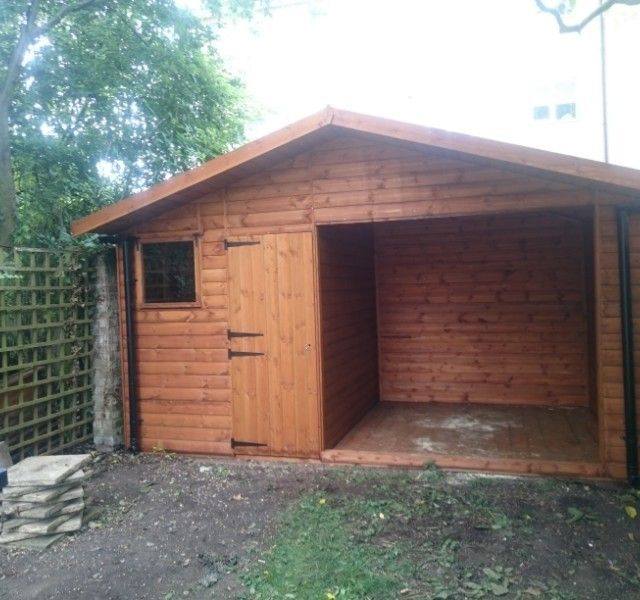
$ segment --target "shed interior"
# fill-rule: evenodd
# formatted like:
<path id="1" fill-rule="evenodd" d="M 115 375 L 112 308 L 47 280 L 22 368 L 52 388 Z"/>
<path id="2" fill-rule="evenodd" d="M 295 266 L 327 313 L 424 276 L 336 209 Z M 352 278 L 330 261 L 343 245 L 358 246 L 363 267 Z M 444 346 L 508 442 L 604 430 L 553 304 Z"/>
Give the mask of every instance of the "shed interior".
<path id="1" fill-rule="evenodd" d="M 323 445 L 326 456 L 349 459 L 349 453 L 400 456 L 461 458 L 460 466 L 469 466 L 464 460 L 595 463 L 599 460 L 594 348 L 593 213 L 591 209 L 562 210 L 421 220 L 323 226 L 318 228 L 318 252 L 322 351 Z"/>

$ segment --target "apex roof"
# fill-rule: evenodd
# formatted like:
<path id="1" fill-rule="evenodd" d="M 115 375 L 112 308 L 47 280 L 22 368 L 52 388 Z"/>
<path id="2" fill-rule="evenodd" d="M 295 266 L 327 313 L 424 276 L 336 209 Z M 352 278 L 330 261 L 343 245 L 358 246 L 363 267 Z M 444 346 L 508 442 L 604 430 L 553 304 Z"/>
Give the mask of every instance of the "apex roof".
<path id="1" fill-rule="evenodd" d="M 73 222 L 70 229 L 75 236 L 90 232 L 118 233 L 142 220 L 152 218 L 167 210 L 222 186 L 246 174 L 265 168 L 275 161 L 305 150 L 319 141 L 325 140 L 343 130 L 376 136 L 417 147 L 427 147 L 441 149 L 463 158 L 477 158 L 530 172 L 555 176 L 583 185 L 640 195 L 640 170 L 633 169 L 508 143 L 341 110 L 329 106 L 321 111 L 209 161 L 198 167 L 182 173 Z"/>

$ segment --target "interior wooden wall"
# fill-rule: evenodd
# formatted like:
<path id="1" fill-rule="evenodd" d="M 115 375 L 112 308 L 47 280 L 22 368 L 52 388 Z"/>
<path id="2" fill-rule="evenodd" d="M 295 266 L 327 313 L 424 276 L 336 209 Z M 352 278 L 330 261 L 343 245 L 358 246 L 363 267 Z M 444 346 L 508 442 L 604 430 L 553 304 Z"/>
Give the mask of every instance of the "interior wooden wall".
<path id="1" fill-rule="evenodd" d="M 378 371 L 375 276 L 373 234 L 373 227 L 366 225 L 344 225 L 330 228 L 320 228 L 318 232 L 318 253 L 321 311 L 324 448 L 331 448 L 351 429 L 378 400 Z"/>
<path id="2" fill-rule="evenodd" d="M 386 401 L 426 401 L 571 406 L 588 406 L 590 394 L 589 337 L 585 250 L 585 236 L 591 240 L 592 225 L 589 220 L 549 213 L 528 213 L 520 214 L 404 222 L 376 226 L 376 252 L 378 292 L 381 398 Z"/>

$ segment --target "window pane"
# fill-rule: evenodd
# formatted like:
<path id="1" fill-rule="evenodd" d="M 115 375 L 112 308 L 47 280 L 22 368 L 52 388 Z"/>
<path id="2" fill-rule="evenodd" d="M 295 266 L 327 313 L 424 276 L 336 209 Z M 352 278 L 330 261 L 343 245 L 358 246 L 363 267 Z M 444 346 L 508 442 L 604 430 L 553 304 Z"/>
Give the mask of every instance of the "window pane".
<path id="1" fill-rule="evenodd" d="M 144 274 L 144 301 L 148 303 L 177 302 L 194 302 L 196 298 L 195 287 L 194 246 L 192 242 L 163 242 L 161 243 L 146 243 L 142 245 L 143 270 Z"/>
<path id="2" fill-rule="evenodd" d="M 566 103 L 564 104 L 557 104 L 555 108 L 556 115 L 556 119 L 560 120 L 563 119 L 576 119 L 576 103 Z"/>
<path id="3" fill-rule="evenodd" d="M 533 116 L 534 120 L 541 120 L 548 119 L 550 115 L 549 106 L 542 105 L 540 106 L 535 106 L 533 110 Z"/>

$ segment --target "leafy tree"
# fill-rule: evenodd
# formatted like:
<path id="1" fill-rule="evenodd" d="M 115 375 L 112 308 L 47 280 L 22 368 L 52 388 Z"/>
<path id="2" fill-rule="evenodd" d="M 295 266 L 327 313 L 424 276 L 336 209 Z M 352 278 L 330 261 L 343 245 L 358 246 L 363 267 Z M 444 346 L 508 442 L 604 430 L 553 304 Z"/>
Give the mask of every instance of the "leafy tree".
<path id="1" fill-rule="evenodd" d="M 640 5 L 640 0 L 606 0 L 602 2 L 579 21 L 575 23 L 566 23 L 565 16 L 574 10 L 577 0 L 535 0 L 536 4 L 541 11 L 552 15 L 555 19 L 558 25 L 560 33 L 580 32 L 592 21 L 597 17 L 610 9 L 616 4 L 629 6 Z"/>
<path id="2" fill-rule="evenodd" d="M 53 243 L 65 238 L 69 220 L 224 152 L 242 139 L 246 114 L 241 83 L 226 72 L 213 46 L 217 27 L 231 14 L 250 15 L 256 0 L 202 0 L 208 19 L 182 9 L 171 0 L 11 0 L 0 4 L 0 244 L 23 243 Z M 18 216 L 16 227 L 13 216 L 16 203 Z"/>

